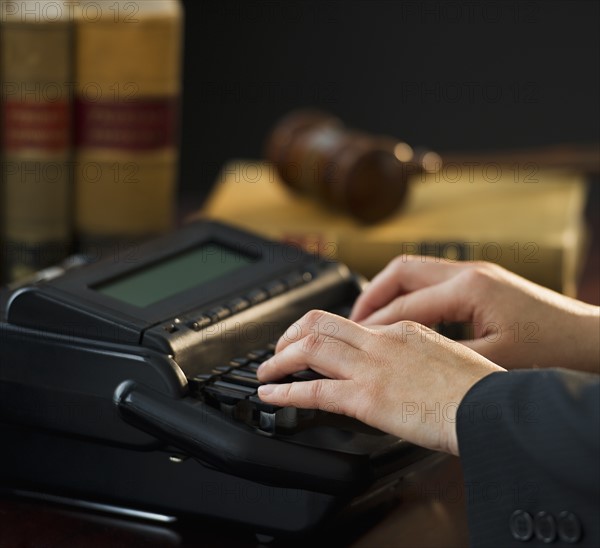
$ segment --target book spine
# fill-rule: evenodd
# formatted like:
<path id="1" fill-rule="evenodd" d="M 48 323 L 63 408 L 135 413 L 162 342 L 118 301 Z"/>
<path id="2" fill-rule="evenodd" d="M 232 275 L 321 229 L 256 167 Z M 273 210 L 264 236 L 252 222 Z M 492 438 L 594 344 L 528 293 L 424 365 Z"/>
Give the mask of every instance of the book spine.
<path id="1" fill-rule="evenodd" d="M 164 232 L 172 227 L 178 171 L 178 129 L 181 86 L 182 10 L 179 2 L 172 0 L 157 2 L 112 2 L 105 5 L 96 3 L 87 11 L 85 1 L 76 15 L 76 62 L 75 134 L 77 157 L 75 173 L 76 206 L 75 211 L 76 234 L 80 250 L 95 257 L 99 254 L 114 253 L 124 245 L 128 246 L 146 238 Z"/>
<path id="2" fill-rule="evenodd" d="M 240 223 L 245 228 L 255 230 L 264 236 L 303 248 L 307 252 L 319 255 L 329 260 L 337 260 L 345 264 L 352 270 L 371 279 L 398 255 L 420 255 L 455 261 L 486 261 L 495 263 L 551 289 L 575 297 L 577 276 L 581 254 L 581 239 L 584 235 L 583 228 L 573 226 L 566 242 L 547 243 L 502 241 L 476 242 L 456 240 L 428 240 L 408 242 L 399 242 L 380 241 L 361 235 L 359 231 L 340 233 L 329 230 L 308 229 L 268 226 Z M 234 219 L 223 219 L 230 222 Z"/>
<path id="3" fill-rule="evenodd" d="M 46 2 L 39 2 L 28 10 L 27 16 L 18 12 L 19 4 L 14 2 L 17 11 L 3 21 L 0 38 L 2 95 L 1 100 L 1 186 L 0 211 L 2 250 L 0 254 L 3 283 L 16 280 L 59 261 L 69 254 L 72 240 L 71 205 L 72 159 L 71 152 L 71 70 L 70 58 L 72 39 L 71 27 L 67 20 L 57 19 L 55 11 L 45 11 Z"/>
<path id="4" fill-rule="evenodd" d="M 576 266 L 580 261 L 579 247 L 572 247 L 564 242 L 536 242 L 532 241 L 520 242 L 509 240 L 481 241 L 449 240 L 444 239 L 403 242 L 378 241 L 357 235 L 339 240 L 338 259 L 352 269 L 371 279 L 393 259 L 399 255 L 421 255 L 456 261 L 485 261 L 495 263 L 517 274 L 556 291 L 574 296 L 576 284 Z M 582 235 L 576 230 L 572 237 L 578 238 Z M 572 268 L 567 268 L 566 263 L 573 264 Z"/>

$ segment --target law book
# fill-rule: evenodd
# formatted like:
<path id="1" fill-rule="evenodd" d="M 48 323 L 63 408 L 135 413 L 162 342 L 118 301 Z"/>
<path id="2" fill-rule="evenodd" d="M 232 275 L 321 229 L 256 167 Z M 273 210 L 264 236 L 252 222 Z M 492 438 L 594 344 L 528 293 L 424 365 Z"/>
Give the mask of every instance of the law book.
<path id="1" fill-rule="evenodd" d="M 225 221 L 270 237 L 293 243 L 327 258 L 337 259 L 368 278 L 372 277 L 394 257 L 401 254 L 421 254 L 457 260 L 485 260 L 497 263 L 537 283 L 569 295 L 574 295 L 586 238 L 583 216 L 586 193 L 586 179 L 580 174 L 558 170 L 532 171 L 494 164 L 456 166 L 451 170 L 414 176 L 410 182 L 409 195 L 404 207 L 389 219 L 374 225 L 363 225 L 346 216 L 328 211 L 309 199 L 289 191 L 278 179 L 276 171 L 268 162 L 234 161 L 224 167 L 203 208 L 195 215 Z"/>
<path id="2" fill-rule="evenodd" d="M 2 18 L 0 31 L 1 137 L 0 206 L 1 278 L 3 283 L 17 280 L 45 267 L 56 263 L 70 253 L 72 236 L 71 209 L 72 188 L 71 99 L 72 76 L 70 58 L 72 46 L 72 30 L 64 1 L 28 0 L 20 2 L 3 2 L 0 11 Z"/>
<path id="3" fill-rule="evenodd" d="M 179 0 L 138 0 L 134 2 L 120 0 L 115 2 L 81 1 L 75 9 L 76 54 L 75 61 L 76 83 L 75 108 L 76 134 L 75 209 L 76 235 L 80 251 L 94 258 L 106 253 L 119 254 L 120 246 L 133 247 L 137 242 L 172 228 L 178 172 L 178 139 L 181 86 L 181 59 L 183 32 L 183 11 Z M 132 247 L 126 254 L 136 254 Z"/>

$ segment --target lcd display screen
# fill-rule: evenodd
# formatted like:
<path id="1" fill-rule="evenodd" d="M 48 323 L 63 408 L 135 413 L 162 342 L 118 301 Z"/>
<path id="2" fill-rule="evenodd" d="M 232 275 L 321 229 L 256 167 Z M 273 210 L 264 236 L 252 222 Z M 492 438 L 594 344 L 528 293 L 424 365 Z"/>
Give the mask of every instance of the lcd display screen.
<path id="1" fill-rule="evenodd" d="M 188 290 L 202 285 L 241 268 L 255 261 L 254 257 L 246 255 L 215 243 L 209 243 L 132 273 L 93 287 L 98 292 L 131 305 L 143 308 Z"/>

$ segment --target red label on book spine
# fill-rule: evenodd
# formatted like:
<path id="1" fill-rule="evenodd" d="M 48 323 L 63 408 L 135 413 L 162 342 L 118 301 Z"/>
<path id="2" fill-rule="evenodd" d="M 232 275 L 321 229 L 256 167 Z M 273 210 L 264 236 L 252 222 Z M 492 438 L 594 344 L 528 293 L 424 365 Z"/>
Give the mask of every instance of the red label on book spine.
<path id="1" fill-rule="evenodd" d="M 76 100 L 76 144 L 81 147 L 102 148 L 139 151 L 156 149 L 175 146 L 178 104 L 177 98 L 139 100 L 128 102 L 92 102 L 81 100 Z"/>
<path id="2" fill-rule="evenodd" d="M 47 151 L 62 151 L 70 145 L 70 114 L 68 102 L 38 103 L 30 102 L 6 101 L 3 106 L 3 116 L 4 120 L 2 140 L 5 150 L 13 152 L 25 149 L 33 149 Z"/>

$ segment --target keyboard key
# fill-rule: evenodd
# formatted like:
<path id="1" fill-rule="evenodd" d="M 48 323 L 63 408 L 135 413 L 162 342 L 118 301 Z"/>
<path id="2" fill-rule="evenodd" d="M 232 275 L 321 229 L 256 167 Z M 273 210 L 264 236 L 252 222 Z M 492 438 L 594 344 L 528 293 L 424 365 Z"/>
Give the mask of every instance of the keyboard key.
<path id="1" fill-rule="evenodd" d="M 209 316 L 205 315 L 201 315 L 192 322 L 191 327 L 193 329 L 197 331 L 202 329 L 212 324 L 212 320 Z"/>
<path id="2" fill-rule="evenodd" d="M 222 378 L 223 380 L 220 379 L 209 385 L 209 387 L 213 387 L 225 389 L 232 390 L 245 393 L 248 396 L 252 395 L 256 393 L 256 388 L 241 384 L 237 383 L 228 382 L 223 376 Z"/>
<path id="3" fill-rule="evenodd" d="M 259 349 L 248 352 L 245 357 L 252 361 L 263 361 L 267 358 L 265 357 L 270 353 L 270 349 Z"/>
<path id="4" fill-rule="evenodd" d="M 242 376 L 232 373 L 222 376 L 224 381 L 238 385 L 238 384 L 243 386 L 252 388 L 257 389 L 262 383 L 255 378 L 250 378 Z"/>
<path id="5" fill-rule="evenodd" d="M 255 372 L 257 371 L 261 364 L 260 362 L 248 362 L 248 363 L 244 365 L 243 369 L 247 370 L 251 370 Z"/>
<path id="6" fill-rule="evenodd" d="M 305 283 L 309 282 L 315 278 L 315 273 L 312 272 L 307 270 L 302 273 L 302 277 Z"/>
<path id="7" fill-rule="evenodd" d="M 259 411 L 259 429 L 266 433 L 271 434 L 271 435 L 275 433 L 277 424 L 277 417 L 276 413 L 271 413 L 263 411 Z"/>
<path id="8" fill-rule="evenodd" d="M 267 292 L 262 289 L 255 289 L 246 294 L 246 299 L 253 305 L 258 304 L 268 299 L 269 296 Z"/>
<path id="9" fill-rule="evenodd" d="M 286 284 L 290 288 L 294 288 L 299 286 L 306 282 L 300 272 L 294 272 L 284 277 L 283 279 Z"/>
<path id="10" fill-rule="evenodd" d="M 254 406 L 259 412 L 259 429 L 269 434 L 275 434 L 277 428 L 292 429 L 297 427 L 298 421 L 298 413 L 296 408 L 290 407 L 281 407 L 264 402 L 256 395 L 248 398 L 248 402 Z"/>
<path id="11" fill-rule="evenodd" d="M 239 297 L 227 303 L 227 307 L 235 313 L 240 312 L 250 307 L 251 304 L 249 300 L 244 298 Z"/>
<path id="12" fill-rule="evenodd" d="M 258 395 L 253 395 L 248 398 L 248 401 L 258 409 L 259 411 L 263 411 L 267 413 L 275 413 L 281 409 L 282 407 L 265 402 L 260 399 Z"/>
<path id="13" fill-rule="evenodd" d="M 188 384 L 190 391 L 194 394 L 196 394 L 204 388 L 207 384 L 214 376 L 210 374 L 200 374 L 188 380 Z"/>
<path id="14" fill-rule="evenodd" d="M 244 374 L 242 375 L 247 376 L 250 378 L 257 378 L 256 374 L 257 370 L 257 369 L 246 367 L 242 367 L 244 368 L 240 368 L 235 371 L 236 374 Z"/>
<path id="15" fill-rule="evenodd" d="M 248 358 L 244 357 L 239 357 L 231 360 L 230 359 L 229 365 L 232 367 L 239 367 L 247 365 L 249 361 Z"/>
<path id="16" fill-rule="evenodd" d="M 247 393 L 234 389 L 219 387 L 212 385 L 206 386 L 205 393 L 207 394 L 219 402 L 228 405 L 234 405 L 245 399 L 248 395 Z"/>
<path id="17" fill-rule="evenodd" d="M 242 368 L 238 368 L 234 370 L 231 370 L 231 374 L 241 377 L 257 380 L 256 374 L 256 370 Z"/>
<path id="18" fill-rule="evenodd" d="M 293 429 L 297 427 L 298 423 L 298 412 L 297 408 L 293 407 L 286 407 L 276 412 L 276 426 L 288 429 Z"/>
<path id="19" fill-rule="evenodd" d="M 206 312 L 206 315 L 210 317 L 213 323 L 215 323 L 228 317 L 231 315 L 231 310 L 223 306 L 218 306 Z"/>
<path id="20" fill-rule="evenodd" d="M 227 373 L 233 369 L 230 365 L 221 365 L 216 367 L 212 370 L 213 374 L 217 375 L 221 375 Z"/>
<path id="21" fill-rule="evenodd" d="M 287 288 L 283 282 L 279 280 L 275 280 L 268 283 L 263 286 L 263 287 L 271 297 L 279 295 L 285 292 Z"/>

